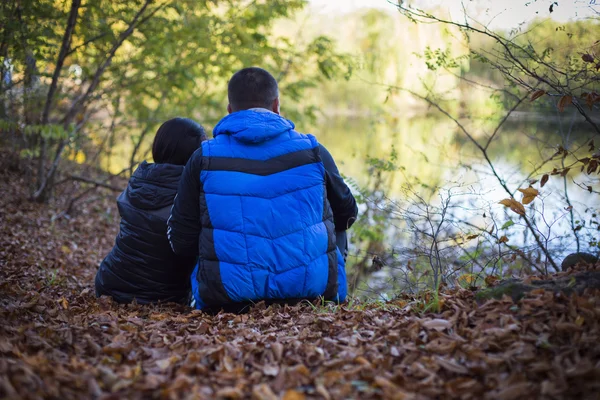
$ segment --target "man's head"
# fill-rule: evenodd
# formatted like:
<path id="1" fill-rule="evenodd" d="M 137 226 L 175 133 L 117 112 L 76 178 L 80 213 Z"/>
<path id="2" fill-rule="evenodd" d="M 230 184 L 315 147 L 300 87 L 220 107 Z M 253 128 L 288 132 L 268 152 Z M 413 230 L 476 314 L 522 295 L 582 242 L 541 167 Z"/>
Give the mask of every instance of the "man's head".
<path id="1" fill-rule="evenodd" d="M 270 73 L 263 69 L 254 67 L 245 68 L 235 73 L 230 80 L 228 86 L 228 94 L 229 104 L 227 109 L 229 113 L 254 108 L 263 108 L 279 114 L 279 93 L 277 83 L 275 79 Z"/>

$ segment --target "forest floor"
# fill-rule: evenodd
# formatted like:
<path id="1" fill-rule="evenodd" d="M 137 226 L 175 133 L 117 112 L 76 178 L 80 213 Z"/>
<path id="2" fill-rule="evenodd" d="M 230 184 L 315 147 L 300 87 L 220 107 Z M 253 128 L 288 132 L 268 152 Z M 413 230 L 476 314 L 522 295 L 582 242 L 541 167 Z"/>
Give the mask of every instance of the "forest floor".
<path id="1" fill-rule="evenodd" d="M 94 297 L 93 280 L 99 262 L 112 246 L 119 222 L 113 192 L 97 188 L 88 199 L 80 202 L 72 216 L 63 215 L 66 202 L 59 199 L 84 187 L 83 183 L 65 182 L 58 201 L 46 206 L 29 202 L 23 171 L 12 168 L 0 152 L 0 382 L 0 398 L 100 398 L 104 399 L 179 398 L 327 399 L 360 398 L 420 399 L 425 398 L 522 399 L 600 398 L 600 290 L 590 290 L 570 297 L 537 290 L 516 303 L 506 298 L 477 305 L 470 290 L 457 290 L 440 293 L 439 313 L 425 312 L 419 301 L 408 298 L 382 303 L 330 306 L 303 304 L 294 307 L 257 305 L 246 315 L 219 314 L 213 317 L 187 307 L 170 305 L 149 306 L 113 304 L 109 299 Z"/>

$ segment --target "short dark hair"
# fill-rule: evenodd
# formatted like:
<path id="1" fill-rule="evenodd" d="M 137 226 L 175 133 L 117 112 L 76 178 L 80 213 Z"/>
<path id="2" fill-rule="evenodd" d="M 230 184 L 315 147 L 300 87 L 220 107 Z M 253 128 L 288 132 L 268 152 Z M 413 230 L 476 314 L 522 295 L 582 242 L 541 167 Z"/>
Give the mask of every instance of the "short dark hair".
<path id="1" fill-rule="evenodd" d="M 152 148 L 152 154 L 155 163 L 161 164 L 165 163 L 179 165 L 185 165 L 191 156 L 200 146 L 201 142 L 207 139 L 205 130 L 201 125 L 190 119 L 177 117 L 164 122 L 157 131 Z"/>
<path id="2" fill-rule="evenodd" d="M 228 95 L 229 103 L 233 111 L 246 110 L 252 108 L 270 108 L 273 102 L 279 95 L 277 82 L 273 76 L 267 71 L 261 68 L 253 67 L 245 68 L 235 73 L 230 80 L 228 84 Z"/>

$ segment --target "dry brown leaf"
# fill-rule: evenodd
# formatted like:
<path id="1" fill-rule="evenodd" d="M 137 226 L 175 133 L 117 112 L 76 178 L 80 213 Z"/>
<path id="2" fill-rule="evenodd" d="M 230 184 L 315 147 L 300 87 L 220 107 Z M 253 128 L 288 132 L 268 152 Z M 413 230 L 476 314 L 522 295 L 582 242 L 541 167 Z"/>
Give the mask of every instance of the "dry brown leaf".
<path id="1" fill-rule="evenodd" d="M 534 188 L 530 187 L 529 187 L 525 189 L 518 188 L 520 189 L 517 190 L 524 194 L 523 195 L 522 203 L 524 204 L 528 204 L 532 202 L 536 197 L 539 193 L 539 191 Z"/>
<path id="2" fill-rule="evenodd" d="M 279 372 L 279 368 L 280 369 L 278 365 L 266 365 L 264 366 L 263 367 L 263 373 L 268 376 L 277 376 Z"/>
<path id="3" fill-rule="evenodd" d="M 236 399 L 240 399 L 244 396 L 242 392 L 239 388 L 233 387 L 226 387 L 221 389 L 216 392 L 216 397 L 223 398 L 231 399 L 235 400 Z"/>
<path id="4" fill-rule="evenodd" d="M 558 103 L 558 110 L 562 113 L 567 105 L 572 103 L 572 96 L 568 95 L 563 95 L 565 96 L 562 96 Z"/>
<path id="5" fill-rule="evenodd" d="M 68 309 L 69 304 L 66 298 L 65 299 L 64 297 L 60 299 L 59 302 L 63 309 Z"/>
<path id="6" fill-rule="evenodd" d="M 263 383 L 264 384 L 255 385 L 252 390 L 252 399 L 255 400 L 278 400 L 278 398 L 272 390 L 268 385 Z"/>
<path id="7" fill-rule="evenodd" d="M 331 398 L 331 396 L 326 388 L 322 383 L 318 383 L 315 387 L 316 392 L 322 396 L 325 400 L 330 400 Z"/>
<path id="8" fill-rule="evenodd" d="M 171 358 L 169 358 L 165 359 L 156 361 L 156 365 L 162 370 L 166 370 L 167 368 L 171 366 Z"/>
<path id="9" fill-rule="evenodd" d="M 282 344 L 278 342 L 275 342 L 271 343 L 271 348 L 273 352 L 275 359 L 275 360 L 279 361 L 282 359 L 283 353 L 284 348 Z"/>
<path id="10" fill-rule="evenodd" d="M 356 363 L 367 367 L 371 367 L 371 363 L 368 360 L 361 356 L 359 356 L 354 359 L 355 364 Z"/>
<path id="11" fill-rule="evenodd" d="M 501 400 L 513 400 L 517 398 L 526 398 L 525 396 L 529 391 L 531 385 L 525 381 L 520 383 L 514 384 L 504 388 L 494 393 L 491 393 L 491 398 Z"/>
<path id="12" fill-rule="evenodd" d="M 582 55 L 582 60 L 589 63 L 594 63 L 594 58 L 591 54 L 587 54 L 587 53 Z"/>
<path id="13" fill-rule="evenodd" d="M 441 357 L 436 357 L 436 361 L 440 366 L 449 371 L 452 372 L 460 374 L 468 374 L 468 371 L 469 372 L 467 368 L 454 362 Z"/>
<path id="14" fill-rule="evenodd" d="M 544 187 L 544 186 L 547 182 L 549 178 L 549 175 L 548 174 L 544 174 L 541 179 L 540 183 L 540 187 Z"/>
<path id="15" fill-rule="evenodd" d="M 539 191 L 532 187 L 527 187 L 529 188 L 523 189 L 519 188 L 518 190 L 526 196 L 532 196 L 534 197 L 538 195 L 539 193 Z"/>
<path id="16" fill-rule="evenodd" d="M 430 329 L 438 331 L 442 331 L 446 329 L 450 329 L 452 326 L 451 322 L 447 320 L 441 319 L 434 319 L 430 320 L 427 320 L 423 322 L 422 321 L 422 326 L 426 328 L 426 329 Z"/>
<path id="17" fill-rule="evenodd" d="M 532 93 L 530 100 L 532 102 L 546 94 L 547 93 L 543 90 L 537 90 L 533 92 Z"/>
<path id="18" fill-rule="evenodd" d="M 310 377 L 310 372 L 308 368 L 304 365 L 302 363 L 291 368 L 290 367 L 290 371 L 294 372 L 306 377 Z"/>
<path id="19" fill-rule="evenodd" d="M 501 204 L 505 206 L 510 208 L 511 210 L 519 215 L 524 216 L 526 212 L 524 206 L 519 202 L 514 199 L 504 199 L 499 202 L 499 204 Z"/>
<path id="20" fill-rule="evenodd" d="M 289 390 L 287 390 L 284 394 L 282 400 L 304 400 L 306 397 L 303 393 L 293 389 Z"/>

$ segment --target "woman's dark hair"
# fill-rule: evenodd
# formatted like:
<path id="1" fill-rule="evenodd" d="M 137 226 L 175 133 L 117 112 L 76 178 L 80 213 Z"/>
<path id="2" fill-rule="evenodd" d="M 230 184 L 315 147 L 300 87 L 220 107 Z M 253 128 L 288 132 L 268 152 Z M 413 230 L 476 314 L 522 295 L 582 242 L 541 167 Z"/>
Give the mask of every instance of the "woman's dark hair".
<path id="1" fill-rule="evenodd" d="M 163 123 L 157 131 L 152 148 L 153 161 L 160 164 L 165 163 L 179 165 L 185 165 L 191 156 L 200 146 L 201 142 L 207 139 L 205 130 L 201 125 L 190 119 L 177 117 L 169 120 Z"/>

